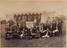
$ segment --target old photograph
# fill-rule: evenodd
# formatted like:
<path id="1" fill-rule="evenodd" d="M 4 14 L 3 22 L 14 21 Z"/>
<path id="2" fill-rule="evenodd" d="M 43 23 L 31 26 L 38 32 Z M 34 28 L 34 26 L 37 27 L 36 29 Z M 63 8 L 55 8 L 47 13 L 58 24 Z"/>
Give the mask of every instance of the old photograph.
<path id="1" fill-rule="evenodd" d="M 0 47 L 7 47 L 5 48 L 10 47 L 54 47 L 52 48 L 56 47 L 57 48 L 57 47 L 66 48 L 66 21 L 67 9 L 67 5 L 66 7 L 67 2 L 64 0 L 0 0 Z"/>

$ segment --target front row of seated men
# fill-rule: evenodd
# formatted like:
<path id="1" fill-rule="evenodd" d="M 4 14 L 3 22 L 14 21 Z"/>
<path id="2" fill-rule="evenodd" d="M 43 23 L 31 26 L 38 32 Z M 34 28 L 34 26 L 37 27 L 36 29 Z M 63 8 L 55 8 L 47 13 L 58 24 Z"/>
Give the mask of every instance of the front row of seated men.
<path id="1" fill-rule="evenodd" d="M 6 38 L 10 38 L 11 37 L 14 38 L 25 38 L 23 37 L 30 38 L 38 38 L 42 37 L 40 38 L 45 37 L 49 37 L 57 35 L 61 33 L 62 33 L 62 23 L 57 24 L 55 23 L 51 24 L 47 24 L 35 25 L 31 28 L 29 28 L 25 26 L 26 27 L 21 27 L 15 26 L 15 25 L 10 28 L 9 29 L 9 30 L 6 34 Z M 56 35 L 56 33 L 57 33 L 57 34 Z M 10 37 L 9 37 L 9 36 L 10 36 Z"/>

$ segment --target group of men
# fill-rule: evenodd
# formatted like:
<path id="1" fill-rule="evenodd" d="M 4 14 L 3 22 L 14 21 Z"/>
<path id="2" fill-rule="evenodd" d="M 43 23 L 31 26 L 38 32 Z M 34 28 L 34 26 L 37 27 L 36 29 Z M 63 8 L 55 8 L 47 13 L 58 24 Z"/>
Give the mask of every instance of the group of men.
<path id="1" fill-rule="evenodd" d="M 16 25 L 13 25 L 13 26 L 9 28 L 9 30 L 6 34 L 6 36 L 10 36 L 11 34 L 11 37 L 16 38 L 26 38 L 31 39 L 36 38 L 49 37 L 57 35 L 61 33 L 62 33 L 62 27 L 63 21 L 61 20 L 57 21 L 59 22 L 55 22 L 55 21 L 51 23 L 47 22 L 48 23 L 40 23 L 37 25 L 33 25 L 33 27 L 31 28 L 26 27 L 28 26 L 21 27 L 20 25 L 20 27 Z M 8 33 L 9 35 L 7 35 Z M 10 31 L 10 34 L 9 33 Z"/>

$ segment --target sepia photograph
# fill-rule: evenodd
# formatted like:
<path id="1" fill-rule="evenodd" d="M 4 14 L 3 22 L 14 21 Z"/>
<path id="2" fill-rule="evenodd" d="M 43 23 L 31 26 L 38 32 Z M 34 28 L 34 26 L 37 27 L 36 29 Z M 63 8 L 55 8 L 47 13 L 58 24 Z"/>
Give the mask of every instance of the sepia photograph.
<path id="1" fill-rule="evenodd" d="M 0 0 L 0 47 L 3 48 L 1 47 L 9 48 L 16 47 L 20 48 L 23 47 L 21 48 L 31 47 L 31 48 L 35 47 L 42 48 L 40 47 L 47 48 L 51 48 L 49 47 L 54 48 L 66 48 L 66 24 L 67 8 L 67 1 L 65 0 Z"/>

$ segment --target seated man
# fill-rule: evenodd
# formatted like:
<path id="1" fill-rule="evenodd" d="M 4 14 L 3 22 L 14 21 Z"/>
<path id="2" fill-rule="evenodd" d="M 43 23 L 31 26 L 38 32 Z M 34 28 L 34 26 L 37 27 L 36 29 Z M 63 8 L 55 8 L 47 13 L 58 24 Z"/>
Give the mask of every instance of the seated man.
<path id="1" fill-rule="evenodd" d="M 45 34 L 41 37 L 47 37 L 47 38 L 51 36 L 51 32 L 47 27 L 47 31 L 46 29 L 44 33 L 42 34 Z"/>
<path id="2" fill-rule="evenodd" d="M 36 33 L 36 29 L 37 28 L 33 27 L 31 35 L 32 35 L 32 38 L 35 38 Z"/>
<path id="3" fill-rule="evenodd" d="M 5 38 L 6 37 L 5 39 L 10 39 L 14 36 L 12 36 L 12 31 L 7 31 L 6 34 Z"/>

